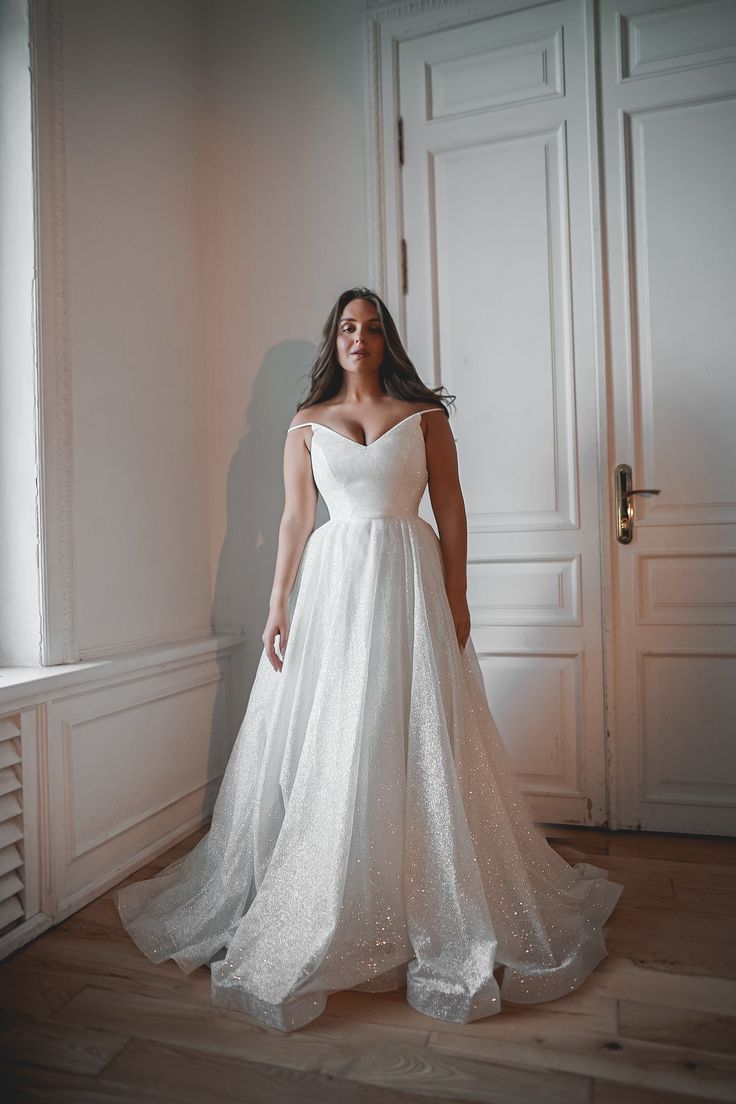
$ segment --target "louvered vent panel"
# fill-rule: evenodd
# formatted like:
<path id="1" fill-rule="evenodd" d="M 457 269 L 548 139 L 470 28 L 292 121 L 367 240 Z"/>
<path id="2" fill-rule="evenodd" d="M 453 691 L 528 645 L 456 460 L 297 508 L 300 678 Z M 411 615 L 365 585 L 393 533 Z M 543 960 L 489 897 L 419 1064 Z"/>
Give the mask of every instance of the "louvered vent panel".
<path id="1" fill-rule="evenodd" d="M 0 938 L 24 919 L 25 886 L 24 881 L 23 822 L 21 756 L 21 733 L 19 715 L 0 719 Z"/>

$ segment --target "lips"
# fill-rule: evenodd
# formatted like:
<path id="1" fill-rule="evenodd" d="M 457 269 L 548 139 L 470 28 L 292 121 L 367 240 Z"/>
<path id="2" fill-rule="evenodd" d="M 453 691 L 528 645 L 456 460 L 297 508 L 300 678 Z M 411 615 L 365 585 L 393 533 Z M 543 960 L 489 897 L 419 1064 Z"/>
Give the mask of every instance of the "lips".
<path id="1" fill-rule="evenodd" d="M 352 356 L 356 358 L 360 358 L 368 356 L 368 353 L 359 351 L 360 352 L 355 352 L 351 354 Z"/>

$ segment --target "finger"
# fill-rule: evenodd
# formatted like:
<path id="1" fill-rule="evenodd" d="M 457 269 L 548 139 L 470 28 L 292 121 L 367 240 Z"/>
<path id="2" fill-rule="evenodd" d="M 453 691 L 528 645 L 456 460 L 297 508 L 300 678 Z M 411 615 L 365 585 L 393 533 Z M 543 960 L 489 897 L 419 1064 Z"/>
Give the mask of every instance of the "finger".
<path id="1" fill-rule="evenodd" d="M 274 649 L 273 643 L 271 643 L 267 649 L 267 654 L 271 664 L 277 672 L 280 671 L 281 666 L 281 662 Z"/>

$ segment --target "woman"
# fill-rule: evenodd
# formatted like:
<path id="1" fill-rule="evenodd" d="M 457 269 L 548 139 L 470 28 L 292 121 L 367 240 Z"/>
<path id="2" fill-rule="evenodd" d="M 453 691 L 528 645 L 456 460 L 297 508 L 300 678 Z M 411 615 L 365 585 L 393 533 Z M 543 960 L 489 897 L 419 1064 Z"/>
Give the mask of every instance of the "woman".
<path id="1" fill-rule="evenodd" d="M 119 890 L 114 896 L 126 929 L 151 961 L 173 958 L 185 972 L 210 964 L 213 1003 L 243 1012 L 259 1023 L 290 1032 L 321 1015 L 330 991 L 352 988 L 381 991 L 406 987 L 406 998 L 418 1011 L 441 1020 L 467 1022 L 499 1012 L 502 998 L 529 1003 L 553 1000 L 578 987 L 607 953 L 602 928 L 623 890 L 598 866 L 565 863 L 534 825 L 490 712 L 472 640 L 466 594 L 466 519 L 444 389 L 428 389 L 417 376 L 383 300 L 364 287 L 342 292 L 326 323 L 309 390 L 286 434 L 284 458 L 285 502 L 263 651 L 241 727 L 223 778 L 208 833 L 189 854 L 154 877 Z M 416 511 L 427 486 L 440 537 Z M 318 490 L 328 504 L 330 521 L 313 530 Z"/>

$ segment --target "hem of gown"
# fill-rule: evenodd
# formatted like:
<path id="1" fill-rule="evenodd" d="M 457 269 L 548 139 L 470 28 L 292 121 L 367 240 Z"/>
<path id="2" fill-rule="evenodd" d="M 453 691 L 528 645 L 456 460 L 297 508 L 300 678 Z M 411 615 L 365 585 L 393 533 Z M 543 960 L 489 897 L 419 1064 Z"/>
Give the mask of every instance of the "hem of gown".
<path id="1" fill-rule="evenodd" d="M 624 889 L 622 884 L 609 880 L 609 871 L 586 863 L 577 863 L 574 867 L 587 877 L 599 880 L 598 895 L 594 905 L 584 918 L 588 931 L 572 960 L 550 970 L 526 970 L 517 968 L 517 962 L 504 963 L 504 974 L 501 984 L 501 998 L 511 1003 L 528 1004 L 545 1003 L 559 999 L 579 988 L 607 955 L 604 925 L 612 913 Z"/>
<path id="2" fill-rule="evenodd" d="M 501 1011 L 501 992 L 493 972 L 474 990 L 461 982 L 456 984 L 452 978 L 421 978 L 421 966 L 415 963 L 418 976 L 413 977 L 410 967 L 406 995 L 406 1002 L 421 1014 L 440 1021 L 464 1024 L 495 1015 Z"/>
<path id="3" fill-rule="evenodd" d="M 305 1026 L 320 1016 L 326 1008 L 328 994 L 323 992 L 298 996 L 280 1004 L 273 1004 L 257 997 L 241 988 L 218 983 L 218 962 L 213 962 L 211 968 L 211 998 L 213 1005 L 245 1015 L 261 1026 L 274 1028 L 283 1032 L 291 1032 Z"/>
<path id="4" fill-rule="evenodd" d="M 147 959 L 155 964 L 159 964 L 172 957 L 176 949 L 171 941 L 167 943 L 154 945 L 152 939 L 146 937 L 144 933 L 139 930 L 135 916 L 129 917 L 125 914 L 125 898 L 131 896 L 125 892 L 139 883 L 132 883 L 132 885 L 113 892 L 112 899 L 121 921 L 124 930 Z"/>
<path id="5" fill-rule="evenodd" d="M 150 917 L 143 911 L 141 915 L 125 916 L 125 904 L 121 902 L 121 895 L 138 883 L 114 892 L 112 898 L 119 915 L 123 928 L 144 956 L 151 962 L 157 965 L 171 959 L 187 976 L 203 965 L 208 965 L 213 956 L 208 953 L 187 957 L 185 948 L 181 948 L 168 934 L 164 923 L 159 920 L 152 923 Z"/>
<path id="6" fill-rule="evenodd" d="M 396 991 L 405 987 L 407 983 L 407 970 L 411 959 L 383 973 L 370 978 L 363 982 L 350 986 L 348 991 L 370 992 L 379 993 Z"/>
<path id="7" fill-rule="evenodd" d="M 117 902 L 122 890 L 113 894 L 124 928 L 150 962 L 159 963 L 170 957 L 186 975 L 205 964 L 211 971 L 211 1001 L 219 1007 L 239 1012 L 260 1025 L 291 1033 L 322 1015 L 331 992 L 352 991 L 381 993 L 406 989 L 406 1002 L 423 1015 L 445 1022 L 467 1023 L 494 1015 L 502 1010 L 502 1003 L 523 1004 L 544 1003 L 562 998 L 581 986 L 607 954 L 603 926 L 613 911 L 623 891 L 623 885 L 609 880 L 607 869 L 580 862 L 575 867 L 583 875 L 600 881 L 598 898 L 586 918 L 588 932 L 573 960 L 550 970 L 519 969 L 517 962 L 503 961 L 503 950 L 499 947 L 494 970 L 503 970 L 500 985 L 492 974 L 474 996 L 454 989 L 450 980 L 445 988 L 412 976 L 412 969 L 419 969 L 415 957 L 365 981 L 333 990 L 304 994 L 276 1005 L 257 997 L 243 988 L 223 982 L 224 947 L 206 957 L 187 958 L 182 948 L 177 949 L 170 939 L 161 942 L 161 924 L 154 943 L 149 923 L 146 933 L 137 929 L 135 916 L 126 919 Z"/>

